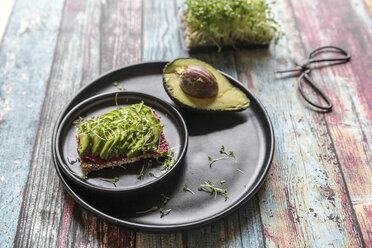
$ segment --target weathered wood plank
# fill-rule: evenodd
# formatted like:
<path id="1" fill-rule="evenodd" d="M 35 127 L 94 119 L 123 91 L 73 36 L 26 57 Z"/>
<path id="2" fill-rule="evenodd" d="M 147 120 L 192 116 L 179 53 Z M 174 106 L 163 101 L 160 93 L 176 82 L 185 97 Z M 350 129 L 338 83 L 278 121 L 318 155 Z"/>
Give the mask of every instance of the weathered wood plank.
<path id="1" fill-rule="evenodd" d="M 142 59 L 143 61 L 164 60 L 171 60 L 177 57 L 188 56 L 188 54 L 182 47 L 178 31 L 177 19 L 180 3 L 177 3 L 177 0 L 166 0 L 162 1 L 156 0 L 144 0 L 143 9 L 143 52 Z"/>
<path id="2" fill-rule="evenodd" d="M 0 45 L 1 47 L 1 42 L 3 37 L 6 30 L 7 24 L 10 16 L 12 12 L 15 1 L 16 0 L 0 0 L 0 7 L 1 5 L 0 12 Z"/>
<path id="3" fill-rule="evenodd" d="M 119 66 L 135 60 L 140 60 L 140 45 L 132 48 L 128 43 L 128 53 L 118 53 L 105 42 L 115 40 L 126 40 L 125 35 L 136 37 L 140 42 L 141 22 L 127 30 L 125 34 L 118 32 L 107 33 L 104 29 L 106 25 L 113 29 L 127 28 L 124 24 L 111 19 L 116 17 L 106 14 L 115 11 L 117 5 L 100 1 L 79 1 L 67 0 L 63 10 L 63 20 L 61 25 L 51 73 L 40 119 L 39 130 L 37 135 L 23 203 L 18 226 L 18 231 L 14 241 L 16 246 L 27 247 L 70 247 L 74 246 L 89 247 L 134 247 L 135 234 L 124 228 L 118 227 L 95 217 L 78 206 L 63 190 L 52 164 L 49 139 L 44 138 L 46 134 L 51 134 L 55 122 L 67 99 L 71 99 L 81 87 L 99 75 L 101 70 L 108 70 L 110 66 Z M 121 18 L 125 19 L 135 15 L 138 21 L 141 15 L 141 1 L 127 1 L 127 8 L 121 10 Z M 101 57 L 109 58 L 116 57 L 117 58 L 101 63 Z"/>
<path id="4" fill-rule="evenodd" d="M 298 20 L 298 25 L 302 35 L 304 47 L 308 50 L 321 44 L 336 44 L 350 51 L 352 58 L 351 62 L 342 66 L 334 66 L 323 69 L 319 72 L 314 73 L 314 77 L 320 85 L 335 103 L 333 112 L 325 116 L 329 132 L 333 140 L 333 145 L 353 204 L 359 205 L 361 199 L 365 207 L 354 207 L 356 215 L 360 223 L 360 227 L 367 248 L 372 246 L 372 238 L 371 234 L 372 226 L 366 219 L 371 216 L 368 204 L 372 204 L 372 126 L 372 95 L 372 85 L 370 81 L 372 74 L 372 63 L 371 59 L 372 53 L 372 13 L 366 8 L 364 1 L 354 0 L 352 1 L 337 1 L 338 9 L 331 7 L 337 2 L 329 1 L 325 2 L 319 1 L 314 9 L 314 4 L 294 2 L 294 8 L 298 10 L 295 14 Z M 299 18 L 303 13 L 304 9 L 311 12 L 316 10 L 320 18 L 311 24 Z M 311 30 L 317 30 L 317 39 L 313 39 L 304 34 L 311 32 Z"/>
<path id="5" fill-rule="evenodd" d="M 343 247 L 359 247 L 364 246 L 342 175 L 332 141 L 323 114 L 316 113 L 304 106 L 296 90 L 296 79 L 292 78 L 279 80 L 274 77 L 274 70 L 293 66 L 292 57 L 299 59 L 305 58 L 305 52 L 303 46 L 303 38 L 314 41 L 319 38 L 319 28 L 308 29 L 304 31 L 298 27 L 298 21 L 306 22 L 310 26 L 316 22 L 316 18 L 325 20 L 325 15 L 314 9 L 319 3 L 312 2 L 313 7 L 302 7 L 303 1 L 281 1 L 274 9 L 287 34 L 276 46 L 272 45 L 269 50 L 263 49 L 248 50 L 237 52 L 239 78 L 248 84 L 265 105 L 272 119 L 277 141 L 275 156 L 269 176 L 264 186 L 259 192 L 261 215 L 264 226 L 265 241 L 267 247 L 324 247 L 328 246 Z"/>
<path id="6" fill-rule="evenodd" d="M 365 2 L 369 9 L 371 14 L 372 14 L 372 0 L 365 0 Z"/>
<path id="7" fill-rule="evenodd" d="M 262 231 L 262 225 L 260 217 L 260 211 L 258 207 L 258 198 L 256 194 L 252 199 L 240 208 L 238 212 L 232 214 L 224 220 L 224 225 L 220 224 L 218 225 L 221 230 L 219 235 L 217 232 L 210 229 L 206 232 L 204 229 L 192 231 L 188 234 L 188 243 L 191 247 L 195 247 L 199 245 L 206 247 L 211 247 L 225 245 L 229 247 L 264 247 L 264 239 Z M 233 77 L 238 79 L 237 67 L 235 60 L 234 52 L 227 50 L 220 53 L 211 52 L 207 53 L 191 53 L 190 56 L 198 58 L 212 65 L 216 68 L 227 73 Z"/>
<path id="8" fill-rule="evenodd" d="M 258 198 L 255 197 L 237 212 L 224 219 L 206 227 L 180 233 L 164 234 L 163 235 L 138 232 L 136 241 L 138 247 L 152 247 L 156 246 L 165 247 L 212 247 L 217 246 L 240 247 L 264 247 L 258 204 Z M 180 9 L 176 7 L 181 5 L 182 1 L 177 2 L 172 0 L 162 1 L 159 0 L 155 1 L 144 1 L 143 20 L 143 47 L 142 58 L 144 61 L 151 60 L 171 60 L 180 57 L 186 57 L 190 56 L 197 57 L 206 61 L 235 77 L 237 76 L 236 70 L 234 53 L 230 51 L 219 54 L 214 53 L 204 54 L 190 54 L 182 48 L 177 22 L 178 14 Z"/>
<path id="9" fill-rule="evenodd" d="M 142 61 L 167 60 L 171 60 L 180 53 L 183 56 L 187 56 L 186 52 L 182 50 L 177 31 L 177 25 L 176 21 L 177 15 L 177 6 L 176 1 L 172 0 L 143 0 L 143 12 L 142 16 L 143 20 L 142 41 Z M 184 234 L 180 233 L 180 232 L 168 234 L 154 234 L 141 232 L 137 232 L 136 239 L 136 247 L 184 247 Z"/>
<path id="10" fill-rule="evenodd" d="M 99 14 L 99 3 L 91 1 L 86 5 L 81 1 L 66 1 L 63 11 L 63 18 L 61 24 L 55 53 L 47 90 L 40 118 L 39 131 L 37 135 L 30 167 L 27 184 L 18 225 L 17 235 L 15 239 L 15 245 L 21 247 L 34 246 L 55 247 L 72 245 L 71 235 L 79 232 L 78 228 L 71 224 L 74 220 L 72 212 L 76 205 L 64 192 L 52 164 L 50 145 L 50 141 L 45 138 L 45 134 L 51 134 L 59 112 L 66 103 L 66 99 L 70 99 L 81 86 L 83 74 L 84 61 L 89 61 L 86 71 L 92 78 L 99 73 L 99 57 L 90 56 L 90 49 L 99 51 L 99 36 L 93 40 L 89 31 L 95 23 L 88 24 L 92 16 Z M 91 233 L 87 233 L 81 242 L 88 243 Z M 72 232 L 71 227 L 75 227 Z"/>
<path id="11" fill-rule="evenodd" d="M 102 20 L 100 24 L 102 33 L 101 34 L 101 72 L 104 73 L 110 70 L 129 64 L 139 62 L 141 59 L 141 35 L 138 30 L 142 23 L 142 19 L 140 14 L 142 10 L 142 6 L 141 1 L 135 0 L 137 1 L 107 1 L 101 17 Z"/>
<path id="12" fill-rule="evenodd" d="M 12 247 L 18 218 L 30 162 L 32 155 L 32 148 L 38 127 L 38 120 L 45 93 L 46 84 L 53 59 L 53 53 L 57 38 L 59 21 L 61 17 L 62 1 L 51 2 L 40 0 L 30 2 L 21 0 L 15 3 L 14 8 L 19 11 L 14 11 L 9 20 L 6 34 L 3 38 L 0 53 L 0 179 L 0 206 L 1 210 L 0 227 L 0 247 Z M 0 19 L 7 17 L 2 14 L 9 15 L 12 1 L 6 3 L 1 2 Z"/>

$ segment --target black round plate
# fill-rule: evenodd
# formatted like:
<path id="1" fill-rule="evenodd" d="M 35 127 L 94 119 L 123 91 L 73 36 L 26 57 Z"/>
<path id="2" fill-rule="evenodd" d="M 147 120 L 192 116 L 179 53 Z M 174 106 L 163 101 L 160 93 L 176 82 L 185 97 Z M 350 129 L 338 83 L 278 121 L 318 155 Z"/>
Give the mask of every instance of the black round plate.
<path id="1" fill-rule="evenodd" d="M 61 123 L 56 138 L 56 156 L 61 169 L 69 178 L 82 186 L 92 190 L 104 193 L 118 193 L 122 194 L 137 193 L 141 190 L 147 190 L 156 186 L 161 182 L 174 173 L 182 163 L 187 150 L 188 136 L 186 125 L 182 117 L 179 112 L 166 102 L 153 96 L 136 92 L 118 92 L 116 93 L 110 93 L 94 96 L 82 102 L 73 108 L 65 117 Z M 111 110 L 117 108 L 116 104 L 121 107 L 126 107 L 141 102 L 154 109 L 164 127 L 163 129 L 171 150 L 174 154 L 175 163 L 168 168 L 163 167 L 164 159 L 157 162 L 156 160 L 152 161 L 152 166 L 148 168 L 149 159 L 140 161 L 126 166 L 109 168 L 91 172 L 86 179 L 82 179 L 83 173 L 78 159 L 75 122 L 80 116 L 87 120 L 93 117 L 97 117 Z M 114 183 L 109 180 L 116 177 L 118 181 Z M 150 176 L 149 173 L 153 173 L 156 176 Z M 139 177 L 142 170 L 143 176 Z"/>
<path id="2" fill-rule="evenodd" d="M 91 96 L 106 92 L 116 91 L 118 89 L 111 83 L 117 81 L 120 87 L 124 87 L 128 90 L 146 93 L 153 95 L 168 102 L 177 108 L 185 120 L 189 134 L 189 142 L 188 149 L 183 165 L 168 182 L 158 189 L 139 197 L 122 197 L 119 201 L 109 196 L 96 197 L 86 190 L 69 179 L 56 167 L 57 171 L 64 186 L 76 201 L 95 214 L 107 220 L 137 229 L 156 231 L 171 231 L 192 228 L 210 223 L 227 215 L 246 202 L 260 187 L 269 169 L 272 160 L 274 148 L 274 135 L 270 120 L 263 106 L 251 92 L 235 79 L 223 73 L 233 85 L 245 92 L 251 101 L 251 106 L 244 112 L 212 114 L 188 112 L 175 105 L 169 98 L 164 90 L 162 83 L 162 70 L 167 62 L 152 62 L 133 65 L 112 71 L 95 80 L 79 92 L 66 107 L 56 125 L 56 130 L 68 111 L 78 103 Z M 198 191 L 198 186 L 209 180 L 218 188 L 228 188 L 228 197 L 227 201 L 221 194 L 216 197 L 205 191 Z M 216 158 L 227 156 L 219 152 L 221 145 L 225 147 L 226 151 L 233 151 L 236 156 L 237 161 L 230 157 L 216 162 L 210 167 L 208 157 Z M 159 211 L 154 211 L 143 214 L 138 213 L 152 208 L 154 206 L 172 210 L 168 215 L 161 218 Z M 182 190 L 186 183 L 195 194 Z M 160 194 L 164 194 L 170 198 L 164 207 L 164 199 Z M 55 161 L 55 152 L 53 148 L 53 156 Z M 56 134 L 52 136 L 54 143 Z M 221 184 L 222 179 L 226 182 Z"/>

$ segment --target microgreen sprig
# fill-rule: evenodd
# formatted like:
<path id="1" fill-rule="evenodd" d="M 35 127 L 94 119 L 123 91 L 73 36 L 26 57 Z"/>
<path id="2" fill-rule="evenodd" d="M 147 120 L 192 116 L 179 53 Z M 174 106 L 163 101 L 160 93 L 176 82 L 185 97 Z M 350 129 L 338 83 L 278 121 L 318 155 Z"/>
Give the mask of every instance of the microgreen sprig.
<path id="1" fill-rule="evenodd" d="M 85 180 L 89 178 L 84 174 L 80 175 L 76 173 L 71 171 L 72 174 L 82 179 L 83 180 Z"/>
<path id="2" fill-rule="evenodd" d="M 77 124 L 81 123 L 84 119 L 84 118 L 80 116 L 75 120 L 74 119 L 73 123 Z"/>
<path id="3" fill-rule="evenodd" d="M 208 157 L 208 158 L 209 163 L 210 161 L 209 166 L 212 167 L 212 164 L 220 160 L 226 159 L 230 158 L 228 157 L 215 158 L 215 159 L 209 156 Z"/>
<path id="4" fill-rule="evenodd" d="M 166 215 L 168 215 L 171 211 L 171 209 L 164 210 L 161 208 L 159 208 L 159 210 L 161 214 L 160 218 L 161 216 L 161 218 Z"/>
<path id="5" fill-rule="evenodd" d="M 138 180 L 143 179 L 144 175 L 144 172 L 145 164 L 143 164 L 142 168 L 137 177 L 137 179 L 140 179 Z"/>
<path id="6" fill-rule="evenodd" d="M 115 177 L 111 179 L 104 178 L 100 178 L 101 180 L 110 182 L 115 183 L 119 181 L 119 178 L 117 177 Z"/>
<path id="7" fill-rule="evenodd" d="M 160 195 L 164 198 L 163 205 L 166 205 L 168 201 L 168 200 L 171 198 L 167 196 L 163 193 Z"/>
<path id="8" fill-rule="evenodd" d="M 215 200 L 217 196 L 219 194 L 220 194 L 224 196 L 226 201 L 228 197 L 227 187 L 226 189 L 222 189 L 217 187 L 209 180 L 208 181 L 204 183 L 206 184 L 202 184 L 198 186 L 198 190 L 200 191 L 204 191 L 203 190 L 215 195 Z"/>
<path id="9" fill-rule="evenodd" d="M 218 151 L 222 154 L 224 154 L 232 157 L 236 160 L 234 161 L 237 162 L 237 159 L 233 151 L 228 151 L 228 153 L 225 149 L 224 145 L 221 145 L 220 151 Z"/>
<path id="10" fill-rule="evenodd" d="M 161 165 L 161 170 L 165 170 L 165 169 L 169 171 L 173 166 L 173 165 L 177 163 L 177 159 L 175 159 L 175 155 L 173 150 L 171 149 L 169 149 L 169 150 L 162 166 Z"/>
<path id="11" fill-rule="evenodd" d="M 115 183 L 119 181 L 119 178 L 115 177 L 111 179 L 104 178 L 100 178 L 100 180 L 110 182 L 116 187 L 116 184 Z"/>
<path id="12" fill-rule="evenodd" d="M 158 210 L 160 208 L 157 206 L 153 206 L 152 208 L 142 211 L 139 211 L 135 213 L 137 214 L 142 214 L 147 213 Z"/>
<path id="13" fill-rule="evenodd" d="M 161 176 L 161 175 L 153 173 L 154 172 L 149 172 L 149 176 L 157 178 Z"/>
<path id="14" fill-rule="evenodd" d="M 183 188 L 184 191 L 187 191 L 193 194 L 195 194 L 190 188 L 189 189 L 187 184 L 185 184 L 185 186 Z"/>

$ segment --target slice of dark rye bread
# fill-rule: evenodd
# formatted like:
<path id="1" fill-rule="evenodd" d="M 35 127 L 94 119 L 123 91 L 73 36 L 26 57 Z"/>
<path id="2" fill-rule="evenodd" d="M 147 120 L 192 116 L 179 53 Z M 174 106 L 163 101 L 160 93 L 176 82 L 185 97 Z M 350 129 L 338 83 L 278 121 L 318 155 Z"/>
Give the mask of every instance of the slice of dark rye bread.
<path id="1" fill-rule="evenodd" d="M 103 160 L 99 158 L 93 157 L 93 155 L 88 156 L 80 157 L 80 161 L 81 169 L 86 176 L 88 173 L 110 167 L 120 166 L 121 165 L 133 163 L 142 159 L 146 159 L 151 158 L 156 159 L 164 156 L 167 154 L 169 147 L 168 141 L 166 140 L 162 127 L 158 149 L 158 152 L 150 152 L 143 154 L 130 158 L 122 157 L 114 158 L 106 160 Z M 91 158 L 96 160 L 100 162 L 92 161 L 90 158 Z"/>

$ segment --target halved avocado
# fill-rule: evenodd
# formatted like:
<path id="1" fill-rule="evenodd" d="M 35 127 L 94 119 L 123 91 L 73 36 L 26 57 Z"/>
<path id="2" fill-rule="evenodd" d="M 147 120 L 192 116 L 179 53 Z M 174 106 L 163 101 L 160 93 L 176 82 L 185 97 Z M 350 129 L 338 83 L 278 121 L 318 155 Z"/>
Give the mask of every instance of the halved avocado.
<path id="1" fill-rule="evenodd" d="M 200 60 L 192 58 L 178 58 L 168 63 L 163 70 L 163 84 L 167 93 L 174 102 L 189 109 L 200 111 L 241 111 L 246 109 L 249 107 L 250 101 L 244 92 L 234 86 L 220 73 L 212 66 Z M 211 97 L 196 97 L 187 93 L 181 88 L 182 76 L 185 71 L 192 66 L 202 66 L 214 75 L 218 85 L 218 91 L 216 95 Z"/>

